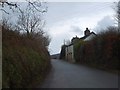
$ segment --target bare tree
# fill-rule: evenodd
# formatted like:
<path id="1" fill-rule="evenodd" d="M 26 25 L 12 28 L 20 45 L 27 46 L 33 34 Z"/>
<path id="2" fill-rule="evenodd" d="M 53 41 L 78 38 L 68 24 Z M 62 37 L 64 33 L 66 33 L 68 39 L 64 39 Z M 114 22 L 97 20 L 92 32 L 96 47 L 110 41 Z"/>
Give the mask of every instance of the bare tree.
<path id="1" fill-rule="evenodd" d="M 20 9 L 21 5 L 16 2 L 9 2 L 6 0 L 0 0 L 0 6 L 1 6 L 0 10 L 1 10 L 7 14 L 9 14 L 9 12 L 5 10 L 4 6 L 5 8 L 7 6 L 13 11 L 15 11 L 15 8 L 18 12 L 18 8 L 20 12 L 21 7 Z M 40 0 L 25 0 L 25 3 L 29 3 L 27 4 L 31 5 L 31 7 L 35 9 L 37 11 L 42 13 L 47 12 L 47 7 L 43 8 L 45 9 L 41 8 L 42 7 L 42 3 L 46 3 L 47 2 L 43 2 Z"/>
<path id="2" fill-rule="evenodd" d="M 31 34 L 35 32 L 39 32 L 43 27 L 44 26 L 44 22 L 41 20 L 41 16 L 38 14 L 37 16 L 36 12 L 33 12 L 31 7 L 28 6 L 26 9 L 27 10 L 21 10 L 19 15 L 18 18 L 17 22 L 17 26 L 20 31 L 23 30 L 21 31 L 27 32 L 28 36 L 31 32 Z"/>
<path id="3" fill-rule="evenodd" d="M 118 27 L 118 31 L 119 33 L 120 25 L 120 1 L 116 2 L 113 3 L 115 3 L 115 7 L 114 8 L 116 12 L 115 20 L 117 21 Z"/>
<path id="4" fill-rule="evenodd" d="M 120 0 L 117 5 L 117 14 L 118 26 L 118 31 L 120 28 Z"/>
<path id="5" fill-rule="evenodd" d="M 29 3 L 27 3 L 26 8 L 24 10 L 20 9 L 19 8 L 20 13 L 19 13 L 16 26 L 18 31 L 25 33 L 27 33 L 25 34 L 29 37 L 31 37 L 37 40 L 43 44 L 44 46 L 48 46 L 50 42 L 50 40 L 49 36 L 45 33 L 43 29 L 45 25 L 45 20 L 42 19 L 42 16 L 43 12 L 38 11 L 37 8 L 33 8 L 33 7 L 34 6 Z"/>
<path id="6" fill-rule="evenodd" d="M 45 22 L 42 18 L 42 14 L 46 12 L 47 12 L 47 8 L 46 4 L 45 6 L 46 2 L 41 2 L 41 0 L 24 0 L 27 1 L 23 4 L 25 5 L 24 7 L 26 8 L 21 8 L 23 7 L 22 3 L 12 2 L 8 2 L 7 0 L 4 0 L 0 1 L 0 3 L 2 7 L 2 11 L 3 11 L 8 14 L 10 13 L 8 12 L 3 8 L 6 6 L 7 6 L 11 9 L 13 10 L 11 11 L 17 12 L 17 14 L 18 16 L 16 25 L 14 27 L 16 28 L 14 29 L 23 33 L 26 33 L 27 36 L 30 37 L 34 38 L 40 42 L 45 46 L 48 46 L 50 42 L 50 39 L 48 35 L 45 35 L 45 32 L 43 30 L 44 24 L 45 26 Z"/>
<path id="7" fill-rule="evenodd" d="M 17 26 L 17 30 L 21 31 L 22 30 L 23 32 L 27 32 L 28 36 L 31 32 L 31 34 L 35 32 L 41 32 L 41 30 L 43 27 L 45 23 L 44 20 L 41 19 L 41 14 L 44 14 L 42 13 L 47 12 L 47 6 L 42 6 L 44 5 L 43 2 L 42 2 L 39 0 L 25 0 L 26 2 L 24 4 L 24 8 L 25 6 L 24 10 L 22 7 L 23 7 L 22 3 L 18 3 L 20 4 L 16 3 L 9 2 L 6 0 L 1 0 L 0 3 L 2 6 L 2 7 L 6 6 L 4 5 L 6 4 L 11 7 L 9 8 L 15 11 L 15 7 L 18 14 L 18 18 L 16 28 Z M 1 10 L 7 13 L 8 15 L 9 13 L 5 10 L 4 9 L 4 8 L 1 9 Z"/>
<path id="8" fill-rule="evenodd" d="M 116 13 L 116 17 L 115 18 L 118 23 L 118 28 L 120 28 L 120 1 L 116 3 L 116 8 L 115 6 Z"/>

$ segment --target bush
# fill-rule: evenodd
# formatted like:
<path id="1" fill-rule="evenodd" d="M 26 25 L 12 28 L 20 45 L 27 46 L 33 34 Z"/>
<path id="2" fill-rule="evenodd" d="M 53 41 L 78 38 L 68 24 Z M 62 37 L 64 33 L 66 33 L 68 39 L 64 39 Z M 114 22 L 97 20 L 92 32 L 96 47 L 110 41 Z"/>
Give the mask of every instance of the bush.
<path id="1" fill-rule="evenodd" d="M 3 35 L 2 40 L 3 41 L 2 46 L 3 53 L 1 54 L 3 55 L 2 60 L 2 66 L 3 64 L 2 71 L 2 87 L 5 88 L 17 88 L 28 87 L 33 81 L 39 79 L 41 83 L 44 77 L 47 73 L 47 72 L 50 68 L 50 56 L 46 47 L 47 46 L 44 46 L 41 41 L 35 38 L 29 37 L 28 37 L 24 35 L 17 32 L 11 30 L 6 26 L 1 26 L 3 27 L 2 30 Z"/>
<path id="2" fill-rule="evenodd" d="M 84 60 L 84 46 L 86 42 L 81 40 L 79 42 L 74 44 L 74 55 L 76 62 L 81 62 L 81 64 Z"/>
<path id="3" fill-rule="evenodd" d="M 75 56 L 75 60 L 80 63 L 88 64 L 89 65 L 102 68 L 107 69 L 118 70 L 118 66 L 119 60 L 120 60 L 118 54 L 119 56 L 120 46 L 120 33 L 117 32 L 115 28 L 107 28 L 109 29 L 105 32 L 102 32 L 96 36 L 96 37 L 91 40 L 86 42 L 84 41 L 77 43 L 77 45 L 74 45 Z"/>

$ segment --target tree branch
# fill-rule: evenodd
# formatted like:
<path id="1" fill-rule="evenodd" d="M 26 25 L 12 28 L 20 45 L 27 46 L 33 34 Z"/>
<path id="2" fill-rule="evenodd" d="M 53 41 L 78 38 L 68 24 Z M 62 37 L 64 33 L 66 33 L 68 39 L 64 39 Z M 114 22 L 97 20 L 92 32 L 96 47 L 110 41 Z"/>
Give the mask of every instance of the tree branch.
<path id="1" fill-rule="evenodd" d="M 3 9 L 0 9 L 1 10 L 5 12 L 6 14 L 10 14 Z"/>

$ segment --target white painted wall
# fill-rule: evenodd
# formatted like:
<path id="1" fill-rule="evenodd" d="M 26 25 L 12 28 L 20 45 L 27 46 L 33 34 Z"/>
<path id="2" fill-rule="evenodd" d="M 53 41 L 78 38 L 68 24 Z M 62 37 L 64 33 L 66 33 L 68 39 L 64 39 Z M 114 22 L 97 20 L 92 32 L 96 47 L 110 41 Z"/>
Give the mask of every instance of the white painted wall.
<path id="1" fill-rule="evenodd" d="M 73 45 L 66 47 L 66 59 L 71 62 L 74 63 L 75 62 L 74 58 L 74 54 Z"/>

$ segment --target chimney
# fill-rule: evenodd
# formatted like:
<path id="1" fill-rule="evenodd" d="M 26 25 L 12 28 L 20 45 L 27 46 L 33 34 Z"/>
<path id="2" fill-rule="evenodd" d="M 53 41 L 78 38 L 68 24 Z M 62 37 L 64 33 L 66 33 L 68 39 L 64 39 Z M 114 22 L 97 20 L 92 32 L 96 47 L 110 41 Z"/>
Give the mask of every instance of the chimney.
<path id="1" fill-rule="evenodd" d="M 85 37 L 86 36 L 90 35 L 90 31 L 87 27 L 85 31 L 84 32 Z"/>

